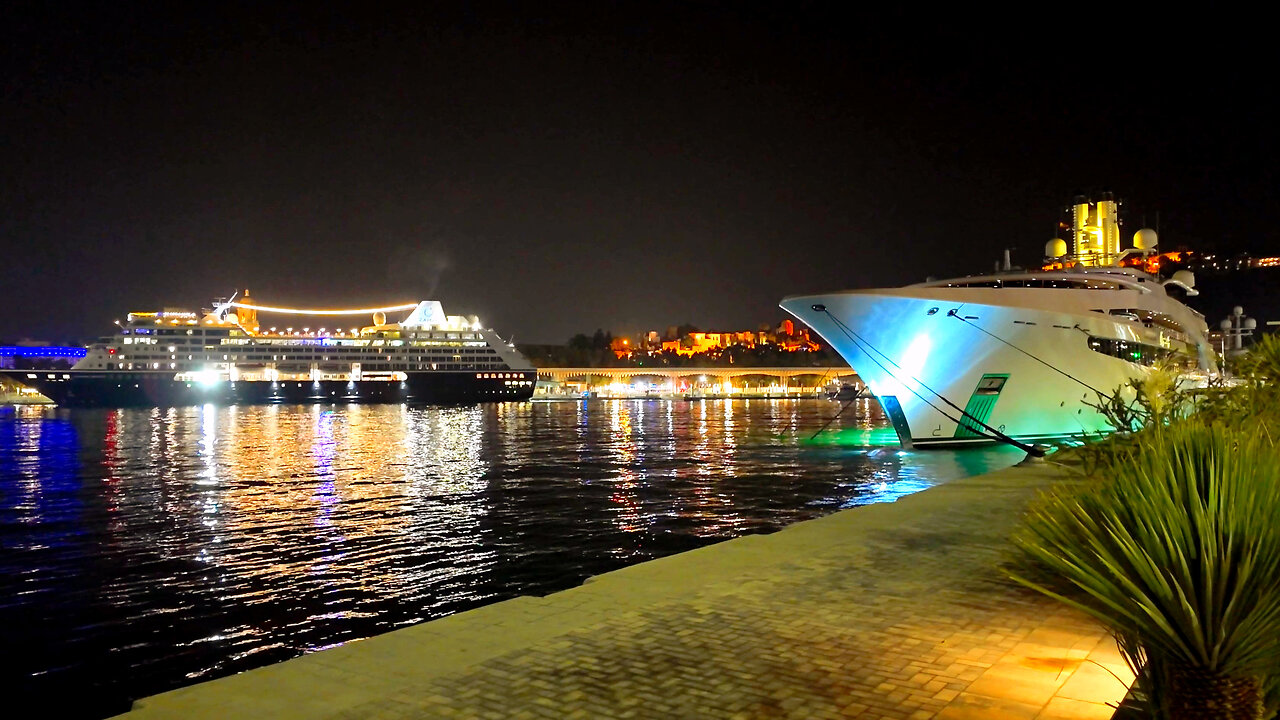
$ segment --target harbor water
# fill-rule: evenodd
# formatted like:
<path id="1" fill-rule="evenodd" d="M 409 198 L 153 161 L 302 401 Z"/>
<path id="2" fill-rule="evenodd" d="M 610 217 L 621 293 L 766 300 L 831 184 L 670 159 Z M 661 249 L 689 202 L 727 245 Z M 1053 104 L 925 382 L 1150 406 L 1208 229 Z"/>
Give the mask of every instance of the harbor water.
<path id="1" fill-rule="evenodd" d="M 0 407 L 0 629 L 7 657 L 0 679 L 11 704 L 38 700 L 50 715 L 97 718 L 125 711 L 133 699 L 279 661 L 520 595 L 552 593 L 609 570 L 750 533 L 763 533 L 852 506 L 895 499 L 941 482 L 1010 465 L 1021 455 L 1007 448 L 902 452 L 873 400 L 847 406 L 823 400 L 593 400 L 440 407 L 313 405 L 74 411 L 42 406 Z"/>

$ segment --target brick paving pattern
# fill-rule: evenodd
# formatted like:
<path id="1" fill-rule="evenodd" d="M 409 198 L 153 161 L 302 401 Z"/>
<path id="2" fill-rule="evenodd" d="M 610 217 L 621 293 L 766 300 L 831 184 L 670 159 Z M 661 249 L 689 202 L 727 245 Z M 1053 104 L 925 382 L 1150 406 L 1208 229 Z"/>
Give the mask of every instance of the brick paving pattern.
<path id="1" fill-rule="evenodd" d="M 720 555 L 729 568 L 716 577 L 718 547 L 708 549 L 691 568 L 675 562 L 614 582 L 609 575 L 581 588 L 467 620 L 464 613 L 451 628 L 431 622 L 408 644 L 370 646 L 363 655 L 315 657 L 331 682 L 370 683 L 370 690 L 327 703 L 294 706 L 298 716 L 356 719 L 481 718 L 891 718 L 897 720 L 1108 719 L 1132 678 L 1105 632 L 1087 619 L 1004 580 L 998 566 L 1007 553 L 1007 534 L 1031 494 L 1054 478 L 1052 471 L 1018 469 L 1003 473 L 999 482 L 971 484 L 912 510 L 903 504 L 880 523 L 833 523 L 821 529 L 750 539 L 737 556 Z M 414 659 L 459 652 L 457 643 L 476 642 L 476 661 L 436 662 L 430 671 L 416 668 Z M 142 703 L 150 715 L 171 716 L 201 706 L 175 702 Z M 557 618 L 565 630 L 519 637 L 548 618 Z M 208 703 L 209 715 L 255 706 Z M 857 513 L 886 515 L 888 506 L 841 513 L 856 520 Z M 699 580 L 700 568 L 715 577 Z"/>
<path id="2" fill-rule="evenodd" d="M 1111 642 L 1096 625 L 996 578 L 993 548 L 930 543 L 932 552 L 909 562 L 929 564 L 934 579 L 949 578 L 961 586 L 929 591 L 881 574 L 892 558 L 873 559 L 870 564 L 835 563 L 796 582 L 775 583 L 726 596 L 656 606 L 629 612 L 535 648 L 505 655 L 420 687 L 414 699 L 389 706 L 379 700 L 347 710 L 341 718 L 747 718 L 1015 718 L 1052 717 L 1041 713 L 1053 694 L 1040 691 L 1061 686 L 1096 648 L 1104 655 Z M 1021 645 L 1033 660 L 1027 663 L 1005 660 Z M 1109 709 L 1092 708 L 1093 714 L 1062 717 L 1110 717 Z M 1002 675 L 997 672 L 1003 659 L 1011 672 Z M 971 696 L 948 709 L 963 693 Z M 1125 688 L 1113 679 L 1120 696 Z"/>

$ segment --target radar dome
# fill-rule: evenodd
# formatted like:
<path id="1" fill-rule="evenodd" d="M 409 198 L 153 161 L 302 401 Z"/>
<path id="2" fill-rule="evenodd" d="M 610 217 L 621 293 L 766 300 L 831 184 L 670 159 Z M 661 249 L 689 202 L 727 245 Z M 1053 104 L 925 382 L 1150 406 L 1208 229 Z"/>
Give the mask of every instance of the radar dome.
<path id="1" fill-rule="evenodd" d="M 373 322 L 375 326 L 381 326 L 386 324 L 386 316 L 384 312 L 379 311 L 373 314 Z"/>
<path id="2" fill-rule="evenodd" d="M 1158 237 L 1156 231 L 1149 228 L 1143 228 L 1136 232 L 1133 239 L 1134 247 L 1140 250 L 1147 250 L 1156 247 L 1158 243 Z"/>
<path id="3" fill-rule="evenodd" d="M 1046 243 L 1045 248 L 1045 257 L 1056 258 L 1066 255 L 1067 251 L 1067 244 L 1062 238 L 1054 238 Z"/>
<path id="4" fill-rule="evenodd" d="M 1175 272 L 1172 279 L 1190 288 L 1195 288 L 1195 276 L 1190 270 L 1180 270 Z"/>

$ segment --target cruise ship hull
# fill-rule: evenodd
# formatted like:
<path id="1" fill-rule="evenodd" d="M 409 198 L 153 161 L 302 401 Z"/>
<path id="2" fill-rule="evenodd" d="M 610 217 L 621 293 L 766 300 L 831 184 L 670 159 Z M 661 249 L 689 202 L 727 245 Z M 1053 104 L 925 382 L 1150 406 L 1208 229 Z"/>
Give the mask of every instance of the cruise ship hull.
<path id="1" fill-rule="evenodd" d="M 946 297 L 946 289 L 922 288 L 918 290 L 858 291 L 786 298 L 781 306 L 815 330 L 847 360 L 880 401 L 904 446 L 956 446 L 992 442 L 994 434 L 982 424 L 1023 442 L 1109 432 L 1113 429 L 1093 406 L 1099 403 L 1099 393 L 1110 393 L 1151 372 L 1142 365 L 1099 353 L 1090 347 L 1090 336 L 1151 343 L 1130 325 L 1113 321 L 1100 312 L 1063 312 L 960 301 Z"/>
<path id="2" fill-rule="evenodd" d="M 118 371 L 36 370 L 8 370 L 3 373 L 10 379 L 35 389 L 59 405 L 73 407 L 169 407 L 207 404 L 332 403 L 400 403 L 455 404 L 528 400 L 533 395 L 537 371 L 516 371 L 500 373 L 453 372 L 407 372 L 403 380 L 359 380 L 199 381 L 176 379 L 174 373 Z"/>

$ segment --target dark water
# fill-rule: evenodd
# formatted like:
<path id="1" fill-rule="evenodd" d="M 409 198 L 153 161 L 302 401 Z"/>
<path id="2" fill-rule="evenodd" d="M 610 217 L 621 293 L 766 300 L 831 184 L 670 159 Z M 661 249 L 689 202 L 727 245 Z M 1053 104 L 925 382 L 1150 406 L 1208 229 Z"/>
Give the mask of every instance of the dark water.
<path id="1" fill-rule="evenodd" d="M 131 699 L 274 662 L 521 594 L 544 594 L 579 584 L 589 576 L 748 533 L 765 532 L 857 504 L 893 499 L 943 481 L 1013 463 L 1019 456 L 1004 449 L 914 453 L 867 444 L 893 442 L 873 404 L 852 406 L 815 441 L 808 438 L 840 409 L 827 401 L 637 401 L 489 405 L 480 407 L 322 406 L 76 411 L 42 408 L 0 408 L 0 633 L 6 658 L 0 678 L 11 703 L 22 695 L 37 697 L 57 714 L 97 718 L 126 710 Z"/>

